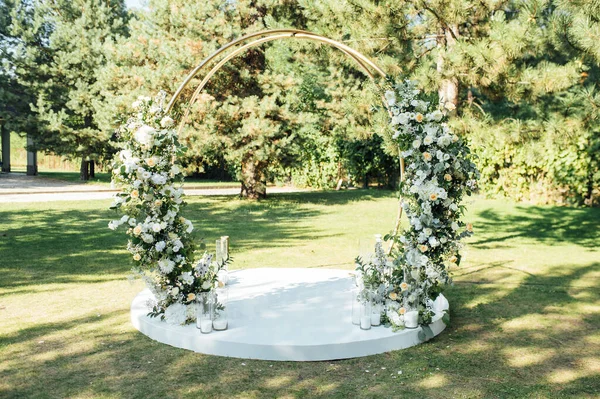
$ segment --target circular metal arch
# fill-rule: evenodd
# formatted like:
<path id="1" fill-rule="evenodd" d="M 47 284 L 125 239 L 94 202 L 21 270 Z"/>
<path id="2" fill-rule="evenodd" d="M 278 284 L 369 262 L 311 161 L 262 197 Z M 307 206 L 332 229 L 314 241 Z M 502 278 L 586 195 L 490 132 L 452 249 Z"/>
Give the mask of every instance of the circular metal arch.
<path id="1" fill-rule="evenodd" d="M 385 72 L 365 56 L 357 51 L 341 43 L 323 36 L 307 31 L 291 29 L 274 29 L 249 34 L 235 40 L 223 46 L 206 58 L 190 72 L 178 88 L 166 107 L 166 111 L 170 112 L 174 105 L 181 95 L 183 90 L 200 71 L 200 70 L 214 59 L 229 49 L 247 40 L 263 36 L 267 36 L 278 35 L 267 40 L 263 39 L 256 39 L 244 47 L 244 50 L 239 49 L 236 55 L 251 47 L 256 46 L 264 42 L 286 38 L 294 38 L 305 39 L 329 44 L 333 47 L 337 48 L 355 60 L 370 78 L 375 78 L 369 67 L 382 77 L 386 76 Z"/>
<path id="2" fill-rule="evenodd" d="M 254 39 L 232 51 L 217 63 L 205 76 L 194 92 L 179 123 L 178 132 L 179 134 L 188 119 L 191 107 L 214 74 L 233 58 L 251 48 L 272 41 L 291 38 L 308 40 L 327 44 L 341 51 L 356 62 L 357 64 L 370 79 L 374 80 L 376 74 L 385 79 L 386 73 L 371 60 L 361 53 L 344 44 L 324 36 L 307 31 L 292 29 L 273 29 L 247 34 L 223 46 L 207 57 L 191 71 L 180 85 L 170 100 L 166 108 L 167 114 L 173 109 L 174 105 L 181 96 L 183 91 L 193 79 L 206 66 L 228 50 L 249 40 Z M 398 213 L 393 233 L 394 237 L 398 231 L 402 214 L 402 201 L 400 199 Z M 404 176 L 404 159 L 400 156 L 400 181 Z M 394 240 L 387 251 L 391 252 Z"/>
<path id="3" fill-rule="evenodd" d="M 362 70 L 373 80 L 376 74 L 382 77 L 386 76 L 385 72 L 369 59 L 359 52 L 344 44 L 321 35 L 306 31 L 291 29 L 274 29 L 249 34 L 239 38 L 225 45 L 206 58 L 191 71 L 180 85 L 170 100 L 166 108 L 167 113 L 173 109 L 174 105 L 181 96 L 183 91 L 197 74 L 198 75 L 203 68 L 228 50 L 248 40 L 253 39 L 252 41 L 238 48 L 231 52 L 209 71 L 194 92 L 179 123 L 178 132 L 180 132 L 187 120 L 192 105 L 200 94 L 212 76 L 230 60 L 236 56 L 251 48 L 267 42 L 283 39 L 290 38 L 309 40 L 324 43 L 338 49 L 355 61 Z"/>

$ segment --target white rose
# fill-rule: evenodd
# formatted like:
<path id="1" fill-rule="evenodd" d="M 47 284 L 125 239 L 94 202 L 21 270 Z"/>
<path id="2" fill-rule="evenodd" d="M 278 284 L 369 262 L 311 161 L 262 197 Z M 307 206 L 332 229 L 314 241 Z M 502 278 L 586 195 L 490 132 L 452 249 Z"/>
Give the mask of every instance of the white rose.
<path id="1" fill-rule="evenodd" d="M 398 123 L 403 125 L 407 124 L 410 118 L 410 114 L 408 113 L 403 113 L 398 115 Z"/>
<path id="2" fill-rule="evenodd" d="M 429 114 L 429 119 L 439 122 L 441 121 L 443 117 L 443 113 L 439 110 L 436 110 Z"/>
<path id="3" fill-rule="evenodd" d="M 206 282 L 203 282 L 201 287 L 202 287 L 203 290 L 207 290 L 210 289 L 212 284 L 208 281 L 204 281 Z"/>
<path id="4" fill-rule="evenodd" d="M 166 184 L 166 177 L 160 174 L 154 174 L 153 176 L 152 174 L 151 180 L 154 184 L 158 185 L 162 185 Z"/>
<path id="5" fill-rule="evenodd" d="M 155 248 L 157 252 L 161 252 L 165 249 L 166 245 L 167 244 L 163 241 L 159 241 L 155 246 Z"/>
<path id="6" fill-rule="evenodd" d="M 433 141 L 433 138 L 430 136 L 426 136 L 423 141 L 425 145 L 431 145 Z"/>
<path id="7" fill-rule="evenodd" d="M 396 99 L 395 94 L 393 91 L 389 90 L 385 92 L 384 96 L 389 106 L 393 106 L 396 102 Z"/>
<path id="8" fill-rule="evenodd" d="M 421 145 L 421 140 L 417 139 L 413 141 L 412 146 L 414 149 L 418 149 Z"/>
<path id="9" fill-rule="evenodd" d="M 158 223 L 154 223 L 152 226 L 152 229 L 153 231 L 158 233 L 159 232 L 162 230 L 162 226 Z"/>
<path id="10" fill-rule="evenodd" d="M 194 228 L 192 222 L 188 220 L 186 220 L 186 222 L 187 226 L 186 231 L 188 234 L 192 232 Z"/>
<path id="11" fill-rule="evenodd" d="M 180 275 L 180 280 L 184 282 L 185 284 L 189 285 L 193 284 L 194 280 L 194 277 L 191 272 L 185 272 Z"/>
<path id="12" fill-rule="evenodd" d="M 456 222 L 452 222 L 451 225 L 451 229 L 455 231 L 458 230 L 459 227 L 457 223 Z"/>
<path id="13" fill-rule="evenodd" d="M 430 246 L 433 247 L 437 247 L 439 245 L 439 241 L 433 236 L 431 236 L 428 241 Z"/>
<path id="14" fill-rule="evenodd" d="M 161 127 L 166 128 L 173 126 L 174 122 L 174 121 L 171 117 L 167 116 L 166 116 L 162 118 L 160 122 Z"/>
<path id="15" fill-rule="evenodd" d="M 445 135 L 438 138 L 437 142 L 440 146 L 444 147 L 449 145 L 450 144 L 452 140 L 450 136 L 449 135 Z"/>
<path id="16" fill-rule="evenodd" d="M 150 243 L 154 242 L 154 239 L 152 235 L 148 234 L 143 234 L 142 236 L 142 240 L 146 243 Z"/>

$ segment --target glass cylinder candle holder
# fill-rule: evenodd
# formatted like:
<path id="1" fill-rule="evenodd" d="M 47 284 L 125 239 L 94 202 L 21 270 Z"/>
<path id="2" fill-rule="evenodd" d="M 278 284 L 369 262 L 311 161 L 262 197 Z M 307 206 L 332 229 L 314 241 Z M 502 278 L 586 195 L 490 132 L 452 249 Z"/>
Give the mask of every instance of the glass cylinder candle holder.
<path id="1" fill-rule="evenodd" d="M 411 328 L 409 329 L 417 328 L 418 326 L 418 318 L 419 314 L 418 310 L 408 310 L 404 315 L 404 324 L 406 328 Z"/>
<path id="2" fill-rule="evenodd" d="M 367 330 L 371 328 L 371 324 L 372 306 L 370 298 L 364 298 L 361 302 L 360 325 L 360 329 Z"/>
<path id="3" fill-rule="evenodd" d="M 214 330 L 220 331 L 228 329 L 228 315 L 227 311 L 228 295 L 228 287 L 223 285 L 217 288 L 216 291 L 213 325 Z"/>
<path id="4" fill-rule="evenodd" d="M 217 264 L 223 267 L 219 271 L 217 275 L 218 280 L 224 284 L 228 284 L 228 266 L 226 262 L 229 256 L 228 253 L 229 244 L 228 242 L 229 236 L 224 236 L 219 239 L 217 239 L 215 244 L 216 252 L 216 256 L 215 256 Z"/>
<path id="5" fill-rule="evenodd" d="M 380 326 L 381 324 L 381 315 L 383 311 L 383 304 L 379 302 L 374 302 L 372 306 L 371 323 L 372 326 Z"/>
<path id="6" fill-rule="evenodd" d="M 212 332 L 213 327 L 214 311 L 214 295 L 212 291 L 208 292 L 202 292 L 197 295 L 197 327 L 201 332 L 206 334 Z"/>

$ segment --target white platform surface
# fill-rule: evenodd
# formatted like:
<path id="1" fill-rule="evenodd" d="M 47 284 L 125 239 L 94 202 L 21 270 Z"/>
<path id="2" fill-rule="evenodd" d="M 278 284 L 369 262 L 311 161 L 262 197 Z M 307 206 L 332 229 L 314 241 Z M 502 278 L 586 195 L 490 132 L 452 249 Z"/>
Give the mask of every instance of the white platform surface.
<path id="1" fill-rule="evenodd" d="M 176 347 L 192 350 L 200 353 L 240 358 L 282 361 L 317 361 L 361 357 L 405 348 L 419 344 L 418 332 L 422 329 L 407 329 L 397 332 L 382 326 L 362 330 L 351 322 L 351 297 L 352 279 L 348 270 L 318 269 L 288 269 L 263 268 L 234 271 L 229 274 L 229 326 L 227 330 L 203 334 L 194 325 L 182 326 L 172 326 L 156 318 L 148 317 L 148 300 L 153 298 L 149 290 L 144 290 L 134 299 L 131 309 L 131 319 L 135 328 L 154 340 Z M 445 328 L 440 315 L 436 315 L 430 327 L 436 336 Z"/>

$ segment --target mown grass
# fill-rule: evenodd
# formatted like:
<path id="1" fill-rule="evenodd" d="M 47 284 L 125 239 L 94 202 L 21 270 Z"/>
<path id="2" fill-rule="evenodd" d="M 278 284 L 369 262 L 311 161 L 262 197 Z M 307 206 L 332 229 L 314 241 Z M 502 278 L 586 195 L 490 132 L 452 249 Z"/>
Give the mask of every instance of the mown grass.
<path id="1" fill-rule="evenodd" d="M 401 351 L 351 360 L 306 363 L 251 361 L 202 355 L 156 343 L 134 330 L 129 321 L 129 303 L 143 287 L 140 282 L 127 282 L 129 259 L 124 249 L 125 237 L 105 228 L 113 214 L 106 209 L 109 201 L 2 205 L 0 217 L 0 397 L 15 398 L 276 398 L 388 398 L 397 397 L 466 398 L 596 398 L 600 389 L 600 210 L 520 205 L 477 198 L 470 206 L 469 219 L 475 223 L 476 235 L 466 244 L 464 262 L 455 273 L 456 285 L 448 290 L 452 320 L 446 331 L 430 342 Z M 252 203 L 229 197 L 191 199 L 186 212 L 208 243 L 225 233 L 230 236 L 235 268 L 270 267 L 320 267 L 351 268 L 359 240 L 390 229 L 396 209 L 393 193 L 372 190 L 276 195 L 267 201 Z"/>

